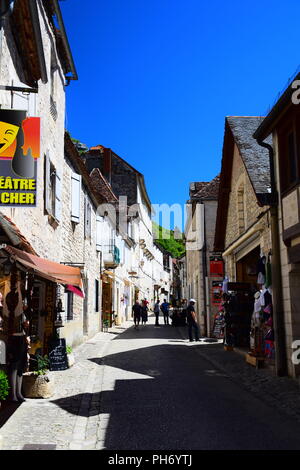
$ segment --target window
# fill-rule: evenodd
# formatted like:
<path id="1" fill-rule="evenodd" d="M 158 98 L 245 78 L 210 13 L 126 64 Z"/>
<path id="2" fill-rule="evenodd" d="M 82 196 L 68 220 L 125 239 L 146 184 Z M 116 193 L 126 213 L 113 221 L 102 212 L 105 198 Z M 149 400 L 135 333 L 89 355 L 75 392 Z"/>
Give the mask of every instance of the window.
<path id="1" fill-rule="evenodd" d="M 237 193 L 237 206 L 238 220 L 238 224 L 239 234 L 243 233 L 245 230 L 245 210 L 244 185 L 241 185 L 238 190 Z"/>
<path id="2" fill-rule="evenodd" d="M 67 291 L 65 293 L 65 310 L 66 320 L 73 320 L 73 310 L 74 296 L 73 292 Z"/>
<path id="3" fill-rule="evenodd" d="M 84 235 L 86 239 L 91 239 L 91 205 L 89 201 L 87 195 L 85 198 L 85 214 Z"/>
<path id="4" fill-rule="evenodd" d="M 288 119 L 285 117 L 281 126 L 278 126 L 278 136 L 279 158 L 280 182 L 281 192 L 287 191 L 300 181 L 300 115 L 296 115 Z"/>
<path id="5" fill-rule="evenodd" d="M 54 166 L 50 160 L 48 152 L 45 156 L 45 211 L 51 216 L 58 222 L 62 221 L 61 220 L 61 177 L 59 172 Z"/>
<path id="6" fill-rule="evenodd" d="M 53 49 L 51 49 L 51 56 L 50 77 L 50 113 L 53 119 L 56 121 L 58 116 L 56 101 L 56 77 L 57 73 L 56 72 L 58 68 L 55 53 Z"/>
<path id="7" fill-rule="evenodd" d="M 80 206 L 81 184 L 81 175 L 74 173 L 72 173 L 71 180 L 71 218 L 72 222 L 79 223 L 80 221 Z"/>
<path id="8" fill-rule="evenodd" d="M 99 312 L 99 282 L 96 278 L 95 283 L 95 312 Z"/>

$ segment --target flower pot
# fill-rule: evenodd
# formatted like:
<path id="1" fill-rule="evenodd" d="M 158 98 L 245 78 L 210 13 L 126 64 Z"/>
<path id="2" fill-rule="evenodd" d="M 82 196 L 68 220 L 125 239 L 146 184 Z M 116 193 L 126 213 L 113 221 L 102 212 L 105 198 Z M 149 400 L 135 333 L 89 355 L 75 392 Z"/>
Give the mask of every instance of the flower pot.
<path id="1" fill-rule="evenodd" d="M 31 372 L 27 372 L 23 374 L 23 391 L 24 397 L 29 398 L 47 398 L 51 397 L 54 393 L 54 386 L 53 379 L 46 375 L 36 375 Z"/>
<path id="2" fill-rule="evenodd" d="M 73 353 L 70 353 L 68 354 L 67 355 L 68 366 L 69 368 L 75 364 L 75 357 Z"/>

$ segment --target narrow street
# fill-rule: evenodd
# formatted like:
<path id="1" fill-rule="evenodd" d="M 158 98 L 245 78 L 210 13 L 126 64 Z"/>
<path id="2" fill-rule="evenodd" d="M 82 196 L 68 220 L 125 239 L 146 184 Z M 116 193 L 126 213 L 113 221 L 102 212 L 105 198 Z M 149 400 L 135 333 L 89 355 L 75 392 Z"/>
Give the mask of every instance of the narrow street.
<path id="1" fill-rule="evenodd" d="M 262 449 L 269 450 L 300 449 L 300 427 L 299 416 L 290 416 L 279 409 L 275 402 L 280 405 L 280 379 L 269 377 L 265 371 L 254 371 L 237 353 L 225 353 L 221 344 L 188 343 L 185 329 L 166 326 L 154 327 L 154 318 L 150 317 L 148 324 L 135 330 L 131 322 L 127 322 L 127 328 L 116 328 L 107 333 L 100 333 L 75 350 L 76 364 L 66 371 L 50 373 L 55 377 L 55 396 L 49 399 L 29 399 L 18 408 L 0 430 L 2 438 L 2 449 L 54 449 L 167 450 Z M 284 381 L 285 405 L 297 389 L 295 382 L 290 379 L 283 379 L 290 382 L 290 392 Z M 239 377 L 229 371 L 226 362 L 230 363 L 230 354 L 236 371 L 237 366 Z M 273 397 L 266 396 L 271 389 L 275 391 Z M 259 393 L 264 393 L 263 399 L 258 398 Z M 221 367 L 216 367 L 218 360 Z"/>

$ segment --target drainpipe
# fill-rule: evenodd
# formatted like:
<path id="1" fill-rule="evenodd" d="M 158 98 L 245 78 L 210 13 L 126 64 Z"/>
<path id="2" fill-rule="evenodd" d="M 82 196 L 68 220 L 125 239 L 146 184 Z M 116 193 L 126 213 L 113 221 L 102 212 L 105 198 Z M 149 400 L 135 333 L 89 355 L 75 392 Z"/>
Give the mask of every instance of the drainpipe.
<path id="1" fill-rule="evenodd" d="M 287 375 L 287 357 L 285 339 L 284 311 L 283 304 L 281 269 L 277 269 L 281 267 L 280 246 L 280 239 L 278 219 L 278 195 L 275 180 L 274 157 L 274 151 L 271 145 L 257 139 L 258 144 L 269 151 L 270 172 L 271 180 L 271 201 L 270 205 L 271 223 L 272 249 L 272 281 L 273 315 L 275 342 L 275 360 L 276 376 L 282 376 Z"/>

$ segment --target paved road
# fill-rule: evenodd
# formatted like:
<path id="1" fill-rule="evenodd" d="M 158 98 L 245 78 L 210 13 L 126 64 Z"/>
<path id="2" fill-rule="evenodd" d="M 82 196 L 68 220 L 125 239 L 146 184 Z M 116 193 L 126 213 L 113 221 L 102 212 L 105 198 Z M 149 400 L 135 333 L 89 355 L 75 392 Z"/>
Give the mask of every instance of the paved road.
<path id="1" fill-rule="evenodd" d="M 47 444 L 59 449 L 163 450 L 220 449 L 264 449 L 268 450 L 283 449 L 300 449 L 300 422 L 268 404 L 265 396 L 262 400 L 247 391 L 244 385 L 239 383 L 224 369 L 217 367 L 208 359 L 211 347 L 212 356 L 216 357 L 216 351 L 222 354 L 221 345 L 205 345 L 189 342 L 183 338 L 184 330 L 166 326 L 155 327 L 153 317 L 149 323 L 137 331 L 132 327 L 126 330 L 118 329 L 114 333 L 101 333 L 84 345 L 80 346 L 76 352 L 77 361 L 73 368 L 56 374 L 56 395 L 48 400 L 30 400 L 23 404 L 0 430 L 3 440 L 3 449 L 21 449 L 29 445 L 37 447 Z M 247 364 L 241 363 L 241 367 L 250 368 Z"/>

